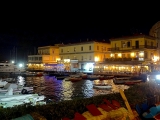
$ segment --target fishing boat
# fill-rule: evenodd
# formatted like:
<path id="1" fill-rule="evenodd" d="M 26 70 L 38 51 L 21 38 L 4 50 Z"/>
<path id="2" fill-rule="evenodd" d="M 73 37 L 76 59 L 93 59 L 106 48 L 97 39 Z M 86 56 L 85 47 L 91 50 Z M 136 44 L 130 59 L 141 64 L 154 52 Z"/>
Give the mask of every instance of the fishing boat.
<path id="1" fill-rule="evenodd" d="M 13 63 L 4 62 L 2 63 L 1 61 L 0 66 L 0 73 L 18 73 L 25 72 L 26 71 L 23 65 L 21 64 L 18 65 Z"/>

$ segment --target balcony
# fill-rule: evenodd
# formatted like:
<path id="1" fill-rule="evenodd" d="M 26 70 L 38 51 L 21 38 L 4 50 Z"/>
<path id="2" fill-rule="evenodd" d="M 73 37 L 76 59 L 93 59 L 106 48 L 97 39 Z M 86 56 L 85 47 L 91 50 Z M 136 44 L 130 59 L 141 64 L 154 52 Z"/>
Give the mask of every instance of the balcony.
<path id="1" fill-rule="evenodd" d="M 122 48 L 122 47 L 108 48 L 108 51 L 113 51 L 126 50 L 131 50 L 144 49 L 157 49 L 157 46 L 153 46 L 143 45 L 139 45 L 141 46 L 136 46 L 126 47 Z"/>
<path id="2" fill-rule="evenodd" d="M 138 58 L 105 58 L 105 61 L 138 61 Z"/>

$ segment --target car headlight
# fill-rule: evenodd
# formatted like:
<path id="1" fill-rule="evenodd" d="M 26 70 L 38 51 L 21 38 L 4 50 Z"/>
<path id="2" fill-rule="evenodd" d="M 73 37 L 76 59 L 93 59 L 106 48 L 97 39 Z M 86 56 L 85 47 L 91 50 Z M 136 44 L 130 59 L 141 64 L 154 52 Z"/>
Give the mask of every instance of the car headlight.
<path id="1" fill-rule="evenodd" d="M 160 80 L 160 75 L 156 75 L 156 79 Z"/>

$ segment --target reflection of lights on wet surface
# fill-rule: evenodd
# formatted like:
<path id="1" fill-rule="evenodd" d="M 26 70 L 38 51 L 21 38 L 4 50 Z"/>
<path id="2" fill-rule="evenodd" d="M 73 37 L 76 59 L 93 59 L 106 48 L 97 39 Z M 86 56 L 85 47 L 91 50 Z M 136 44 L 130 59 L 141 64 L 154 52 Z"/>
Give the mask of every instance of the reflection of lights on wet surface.
<path id="1" fill-rule="evenodd" d="M 59 80 L 55 79 L 55 77 L 49 76 L 45 76 L 39 77 L 29 76 L 31 77 L 26 77 L 25 80 L 26 84 L 32 85 L 33 86 L 37 86 L 33 88 L 35 93 L 39 93 L 46 96 L 47 98 L 57 100 L 55 101 L 64 100 L 70 100 L 76 98 L 88 98 L 94 96 L 96 96 L 102 94 L 108 94 L 112 93 L 119 92 L 119 89 L 126 89 L 126 86 L 122 85 L 115 85 L 113 82 L 113 80 L 83 80 L 78 82 L 74 82 Z M 96 83 L 102 83 L 112 85 L 112 89 L 108 90 L 98 90 L 93 88 L 93 85 Z"/>

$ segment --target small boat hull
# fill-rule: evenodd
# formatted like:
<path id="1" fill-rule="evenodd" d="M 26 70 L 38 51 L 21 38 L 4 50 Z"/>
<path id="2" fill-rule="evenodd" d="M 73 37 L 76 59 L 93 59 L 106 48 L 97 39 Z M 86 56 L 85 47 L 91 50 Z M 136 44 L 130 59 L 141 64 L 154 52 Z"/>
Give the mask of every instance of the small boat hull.
<path id="1" fill-rule="evenodd" d="M 111 89 L 113 87 L 110 85 L 94 85 L 93 88 L 98 89 Z"/>

